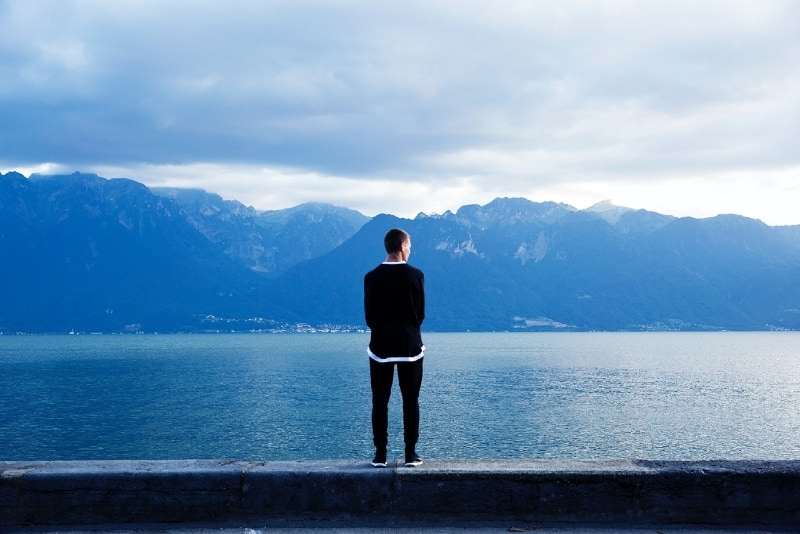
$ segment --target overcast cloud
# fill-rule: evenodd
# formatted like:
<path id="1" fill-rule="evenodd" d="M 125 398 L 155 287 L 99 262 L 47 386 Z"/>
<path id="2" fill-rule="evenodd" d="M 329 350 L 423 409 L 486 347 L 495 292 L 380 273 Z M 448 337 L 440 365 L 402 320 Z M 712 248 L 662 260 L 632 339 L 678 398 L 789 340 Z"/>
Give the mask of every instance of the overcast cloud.
<path id="1" fill-rule="evenodd" d="M 800 6 L 799 0 L 519 1 L 432 0 L 396 2 L 345 0 L 244 1 L 108 0 L 0 0 L 0 170 L 24 173 L 93 172 L 106 177 L 129 177 L 152 186 L 199 187 L 262 209 L 279 209 L 310 201 L 332 202 L 372 215 L 383 212 L 412 217 L 419 212 L 438 213 L 502 196 L 523 196 L 535 201 L 554 200 L 582 208 L 603 200 L 672 215 L 703 217 L 735 212 L 774 224 L 800 224 Z"/>

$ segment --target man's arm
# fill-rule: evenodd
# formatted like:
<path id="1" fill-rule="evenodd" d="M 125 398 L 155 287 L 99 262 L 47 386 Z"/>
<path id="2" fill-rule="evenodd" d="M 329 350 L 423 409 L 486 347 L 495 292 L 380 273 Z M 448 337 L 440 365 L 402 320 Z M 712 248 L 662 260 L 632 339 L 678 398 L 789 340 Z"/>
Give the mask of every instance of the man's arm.
<path id="1" fill-rule="evenodd" d="M 371 289 L 371 284 L 369 280 L 369 275 L 364 276 L 364 309 L 365 319 L 366 323 L 369 328 L 373 328 L 374 322 L 374 315 L 375 313 Z"/>

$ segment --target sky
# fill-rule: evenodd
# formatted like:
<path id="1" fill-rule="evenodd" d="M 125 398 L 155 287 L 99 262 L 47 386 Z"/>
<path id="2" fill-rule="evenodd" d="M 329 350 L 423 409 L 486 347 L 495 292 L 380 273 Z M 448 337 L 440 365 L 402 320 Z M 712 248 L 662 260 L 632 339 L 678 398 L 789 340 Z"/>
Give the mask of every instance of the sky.
<path id="1" fill-rule="evenodd" d="M 376 0 L 0 0 L 0 172 L 57 174 L 88 171 L 107 178 L 128 177 L 149 186 L 200 188 L 263 210 L 283 209 L 305 202 L 328 202 L 372 215 L 388 213 L 403 217 L 454 211 L 466 204 L 485 204 L 498 197 L 524 197 L 536 202 L 553 201 L 584 209 L 600 201 L 677 216 L 706 217 L 733 212 L 775 225 L 800 225 L 800 0 L 407 0 L 400 2 Z"/>

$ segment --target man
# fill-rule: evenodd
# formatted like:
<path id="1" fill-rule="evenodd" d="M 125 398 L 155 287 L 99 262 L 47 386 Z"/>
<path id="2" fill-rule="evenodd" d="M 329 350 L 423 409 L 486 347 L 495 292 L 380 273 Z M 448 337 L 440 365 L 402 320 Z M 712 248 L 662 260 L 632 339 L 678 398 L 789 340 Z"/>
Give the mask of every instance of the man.
<path id="1" fill-rule="evenodd" d="M 373 442 L 376 450 L 372 465 L 376 467 L 387 467 L 388 426 L 388 408 L 394 372 L 396 366 L 403 403 L 403 419 L 406 466 L 417 466 L 423 463 L 416 451 L 419 429 L 419 394 L 422 380 L 424 348 L 421 337 L 420 329 L 425 313 L 424 278 L 423 272 L 407 263 L 411 249 L 411 238 L 405 231 L 396 228 L 388 231 L 384 239 L 384 246 L 387 254 L 384 262 L 364 276 L 364 303 L 366 323 L 371 330 L 369 347 L 372 411 Z"/>

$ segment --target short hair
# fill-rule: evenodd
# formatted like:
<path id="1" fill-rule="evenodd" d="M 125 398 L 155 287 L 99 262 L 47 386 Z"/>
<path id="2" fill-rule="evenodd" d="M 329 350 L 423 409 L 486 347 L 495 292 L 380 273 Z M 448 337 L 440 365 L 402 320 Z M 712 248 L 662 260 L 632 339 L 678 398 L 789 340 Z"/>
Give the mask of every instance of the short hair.
<path id="1" fill-rule="evenodd" d="M 403 244 L 410 240 L 410 235 L 402 229 L 394 228 L 387 232 L 384 238 L 384 244 L 386 252 L 390 254 L 398 252 L 402 249 Z"/>

